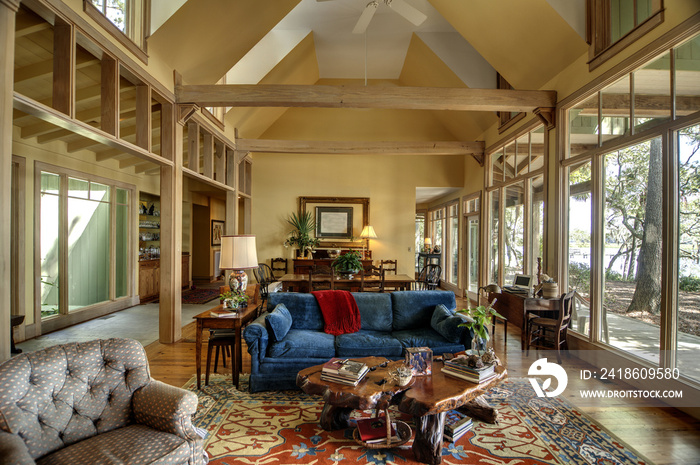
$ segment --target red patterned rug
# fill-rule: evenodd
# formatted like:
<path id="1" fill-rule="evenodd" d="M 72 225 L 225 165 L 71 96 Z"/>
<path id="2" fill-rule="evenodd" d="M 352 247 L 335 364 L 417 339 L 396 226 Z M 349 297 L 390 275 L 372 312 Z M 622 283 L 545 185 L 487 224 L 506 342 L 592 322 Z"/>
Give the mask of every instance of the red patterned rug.
<path id="1" fill-rule="evenodd" d="M 318 421 L 323 404 L 321 398 L 294 391 L 248 393 L 245 376 L 239 392 L 232 386 L 230 379 L 215 374 L 208 386 L 197 392 L 194 376 L 184 387 L 197 393 L 201 402 L 194 423 L 207 431 L 206 448 L 213 464 L 324 464 L 338 463 L 383 464 L 416 464 L 411 447 L 412 441 L 393 449 L 366 449 L 352 440 L 353 428 L 329 432 L 320 428 Z M 499 426 L 475 421 L 473 429 L 453 443 L 443 443 L 442 464 L 519 465 L 558 464 L 590 464 L 651 465 L 651 463 L 587 416 L 559 398 L 538 399 L 527 379 L 509 379 L 487 393 L 489 403 L 498 408 L 502 418 Z M 410 423 L 410 417 L 393 410 L 392 415 Z M 353 417 L 370 416 L 372 412 L 353 412 Z"/>

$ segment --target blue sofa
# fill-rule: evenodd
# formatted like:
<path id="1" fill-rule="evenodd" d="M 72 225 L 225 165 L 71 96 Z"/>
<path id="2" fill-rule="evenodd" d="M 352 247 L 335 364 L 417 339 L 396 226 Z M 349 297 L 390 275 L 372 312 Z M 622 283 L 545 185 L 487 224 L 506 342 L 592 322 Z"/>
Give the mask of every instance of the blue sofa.
<path id="1" fill-rule="evenodd" d="M 353 293 L 361 318 L 361 328 L 359 332 L 335 336 L 325 333 L 322 313 L 314 296 L 307 293 L 270 293 L 268 307 L 271 312 L 258 318 L 246 327 L 243 333 L 251 358 L 250 392 L 270 390 L 296 389 L 296 374 L 302 369 L 323 363 L 334 357 L 346 358 L 372 356 L 381 356 L 394 360 L 404 358 L 406 347 L 430 347 L 434 354 L 453 353 L 471 345 L 471 333 L 465 327 L 461 327 L 462 318 L 454 315 L 456 301 L 453 291 L 400 291 L 389 293 Z M 274 327 L 278 315 L 285 315 L 288 325 L 282 333 Z"/>

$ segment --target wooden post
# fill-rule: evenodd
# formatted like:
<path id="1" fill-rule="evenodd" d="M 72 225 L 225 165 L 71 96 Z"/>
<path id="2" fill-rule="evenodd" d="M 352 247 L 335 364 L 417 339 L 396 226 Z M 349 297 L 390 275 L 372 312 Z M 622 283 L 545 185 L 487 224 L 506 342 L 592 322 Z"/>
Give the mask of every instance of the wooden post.
<path id="1" fill-rule="evenodd" d="M 202 153 L 203 163 L 203 175 L 208 178 L 214 180 L 214 139 L 212 134 L 208 132 L 203 132 L 203 149 Z"/>
<path id="2" fill-rule="evenodd" d="M 119 137 L 119 73 L 118 65 L 116 60 L 106 54 L 102 57 L 101 78 L 101 129 L 110 134 Z"/>
<path id="3" fill-rule="evenodd" d="M 11 316 L 11 219 L 12 201 L 11 182 L 12 162 L 13 108 L 15 28 L 16 13 L 19 7 L 19 0 L 0 0 L 0 178 L 0 362 L 8 360 L 11 354 L 10 322 Z"/>
<path id="4" fill-rule="evenodd" d="M 53 68 L 53 91 L 52 106 L 57 110 L 67 115 L 72 118 L 74 117 L 74 87 L 75 49 L 75 38 L 73 26 L 56 16 L 54 27 Z"/>
<path id="5" fill-rule="evenodd" d="M 196 173 L 200 173 L 199 168 L 200 147 L 199 140 L 199 125 L 196 121 L 191 121 L 187 123 L 188 125 L 188 147 L 189 157 L 188 168 Z"/>
<path id="6" fill-rule="evenodd" d="M 159 339 L 161 343 L 173 343 L 181 339 L 181 318 L 182 236 L 182 190 L 183 186 L 182 169 L 183 126 L 177 123 L 176 110 L 175 104 L 162 104 L 162 152 L 163 156 L 173 161 L 173 167 L 167 166 L 161 168 L 161 233 L 159 322 Z"/>
<path id="7" fill-rule="evenodd" d="M 136 86 L 136 145 L 150 152 L 151 148 L 151 91 L 150 86 L 142 84 Z"/>

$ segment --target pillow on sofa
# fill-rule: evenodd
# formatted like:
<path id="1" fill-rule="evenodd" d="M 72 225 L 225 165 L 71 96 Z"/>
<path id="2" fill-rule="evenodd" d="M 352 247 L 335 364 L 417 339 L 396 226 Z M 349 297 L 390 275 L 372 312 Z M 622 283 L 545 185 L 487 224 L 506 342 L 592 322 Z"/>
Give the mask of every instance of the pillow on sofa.
<path id="1" fill-rule="evenodd" d="M 431 324 L 432 328 L 450 342 L 455 343 L 460 341 L 460 338 L 464 328 L 458 326 L 466 321 L 457 315 L 456 315 L 442 304 L 438 304 L 435 308 L 431 320 Z"/>
<path id="2" fill-rule="evenodd" d="M 271 334 L 271 339 L 275 342 L 282 341 L 289 331 L 292 325 L 292 317 L 285 305 L 280 303 L 275 307 L 273 311 L 268 314 L 265 319 L 267 328 Z"/>

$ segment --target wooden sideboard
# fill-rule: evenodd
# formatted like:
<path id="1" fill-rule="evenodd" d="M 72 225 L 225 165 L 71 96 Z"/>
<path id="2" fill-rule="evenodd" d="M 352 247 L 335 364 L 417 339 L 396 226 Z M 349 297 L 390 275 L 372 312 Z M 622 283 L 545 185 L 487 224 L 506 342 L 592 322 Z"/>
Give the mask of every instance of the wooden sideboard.
<path id="1" fill-rule="evenodd" d="M 160 259 L 139 260 L 139 298 L 141 302 L 146 302 L 158 298 L 160 291 Z M 189 269 L 190 257 L 189 253 L 182 254 L 182 273 L 181 277 L 182 289 L 190 288 Z"/>
<path id="2" fill-rule="evenodd" d="M 317 266 L 329 266 L 333 263 L 334 259 L 326 258 L 321 259 L 293 259 L 293 274 L 307 274 L 312 267 Z M 367 266 L 372 264 L 372 259 L 366 259 L 362 261 L 363 266 Z"/>

